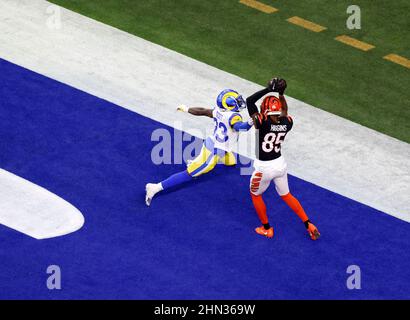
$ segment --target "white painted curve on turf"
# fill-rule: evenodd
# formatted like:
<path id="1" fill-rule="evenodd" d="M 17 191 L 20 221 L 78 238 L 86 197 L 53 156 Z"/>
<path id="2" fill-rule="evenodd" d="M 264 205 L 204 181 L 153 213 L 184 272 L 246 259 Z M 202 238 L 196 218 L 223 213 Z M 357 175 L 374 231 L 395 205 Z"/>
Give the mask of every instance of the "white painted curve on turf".
<path id="1" fill-rule="evenodd" d="M 0 224 L 4 225 L 36 239 L 44 239 L 62 236 L 79 230 L 84 225 L 84 218 L 80 211 L 63 199 L 41 187 L 33 183 L 0 168 Z"/>
<path id="2" fill-rule="evenodd" d="M 176 120 L 184 123 L 183 130 L 203 136 L 193 129 L 201 129 L 203 133 L 212 124 L 204 119 L 175 113 L 175 106 L 181 103 L 192 105 L 213 105 L 218 92 L 227 87 L 235 88 L 247 96 L 257 90 L 260 86 L 124 32 L 64 9 L 61 10 L 62 26 L 60 30 L 48 29 L 47 22 L 50 17 L 46 10 L 52 5 L 44 0 L 0 0 L 0 57 L 9 61 L 67 84 L 168 125 L 180 128 Z M 288 96 L 290 111 L 295 121 L 294 129 L 287 139 L 284 150 L 291 174 L 410 222 L 410 145 L 331 114 Z M 244 155 L 253 156 L 248 150 L 240 150 Z"/>

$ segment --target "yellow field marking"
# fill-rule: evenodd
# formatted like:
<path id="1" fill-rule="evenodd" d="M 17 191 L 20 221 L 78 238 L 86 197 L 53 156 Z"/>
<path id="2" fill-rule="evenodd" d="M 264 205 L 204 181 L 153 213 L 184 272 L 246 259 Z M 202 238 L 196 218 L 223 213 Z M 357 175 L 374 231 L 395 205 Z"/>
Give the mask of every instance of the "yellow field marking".
<path id="1" fill-rule="evenodd" d="M 240 3 L 258 10 L 268 14 L 270 14 L 278 11 L 278 9 L 255 0 L 239 0 Z"/>
<path id="2" fill-rule="evenodd" d="M 304 19 L 297 16 L 295 16 L 288 19 L 286 20 L 291 23 L 299 26 L 314 32 L 320 32 L 326 30 L 327 28 L 312 22 Z"/>
<path id="3" fill-rule="evenodd" d="M 410 68 L 410 60 L 406 58 L 396 54 L 390 54 L 383 57 L 383 58 L 390 61 L 403 66 L 407 68 Z"/>
<path id="4" fill-rule="evenodd" d="M 341 36 L 336 37 L 335 40 L 364 51 L 368 51 L 374 48 L 375 48 L 375 46 L 367 43 L 350 37 L 345 35 L 341 35 Z"/>

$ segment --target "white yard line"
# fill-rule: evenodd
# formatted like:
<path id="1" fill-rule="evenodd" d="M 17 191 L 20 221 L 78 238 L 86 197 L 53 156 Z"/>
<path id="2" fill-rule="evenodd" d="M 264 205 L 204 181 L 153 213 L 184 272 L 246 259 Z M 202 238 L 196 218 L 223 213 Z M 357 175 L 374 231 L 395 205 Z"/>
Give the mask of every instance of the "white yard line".
<path id="1" fill-rule="evenodd" d="M 0 0 L 0 57 L 146 116 L 168 125 L 180 127 L 174 120 L 184 121 L 184 131 L 193 132 L 194 128 L 204 129 L 212 125 L 204 119 L 175 114 L 175 106 L 180 103 L 192 105 L 213 105 L 217 92 L 227 87 L 235 88 L 247 96 L 257 90 L 260 86 L 124 32 L 62 8 L 62 26 L 59 31 L 47 28 L 47 21 L 50 17 L 46 10 L 52 5 L 44 0 Z M 285 145 L 285 154 L 291 173 L 306 180 L 404 220 L 410 222 L 410 145 L 369 129 L 288 97 L 291 112 L 295 120 L 294 130 L 289 136 Z M 245 155 L 252 156 L 248 151 L 242 150 Z"/>
<path id="2" fill-rule="evenodd" d="M 7 171 L 0 169 L 0 223 L 8 227 L 32 237 L 36 239 L 43 239 L 52 238 L 65 235 L 79 230 L 84 225 L 84 218 L 80 211 L 61 198 L 45 189 Z"/>

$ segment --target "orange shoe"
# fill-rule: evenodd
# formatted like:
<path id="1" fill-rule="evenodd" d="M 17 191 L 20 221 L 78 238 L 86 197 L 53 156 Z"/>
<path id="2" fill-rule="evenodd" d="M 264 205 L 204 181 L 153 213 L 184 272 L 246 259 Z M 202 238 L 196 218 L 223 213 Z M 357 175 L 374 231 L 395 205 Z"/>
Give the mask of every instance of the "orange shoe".
<path id="1" fill-rule="evenodd" d="M 267 230 L 263 227 L 265 226 L 260 226 L 262 227 L 257 227 L 254 231 L 260 235 L 265 236 L 269 238 L 273 238 L 274 232 L 272 227 Z"/>
<path id="2" fill-rule="evenodd" d="M 312 240 L 317 240 L 320 236 L 320 234 L 317 228 L 316 227 L 316 226 L 309 222 L 308 225 L 308 226 L 307 230 Z"/>

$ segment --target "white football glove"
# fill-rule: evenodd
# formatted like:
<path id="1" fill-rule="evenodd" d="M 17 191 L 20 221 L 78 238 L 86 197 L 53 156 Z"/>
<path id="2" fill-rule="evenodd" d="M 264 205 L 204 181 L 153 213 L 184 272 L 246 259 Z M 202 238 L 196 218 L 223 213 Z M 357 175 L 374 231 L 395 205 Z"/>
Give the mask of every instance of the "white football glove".
<path id="1" fill-rule="evenodd" d="M 185 105 L 180 105 L 177 107 L 177 111 L 183 112 L 187 112 L 189 111 L 189 107 L 188 107 Z"/>

